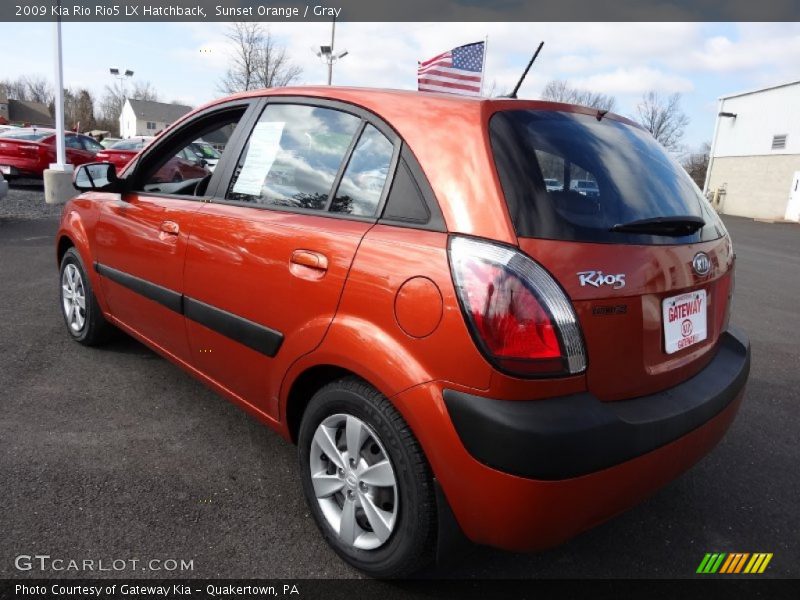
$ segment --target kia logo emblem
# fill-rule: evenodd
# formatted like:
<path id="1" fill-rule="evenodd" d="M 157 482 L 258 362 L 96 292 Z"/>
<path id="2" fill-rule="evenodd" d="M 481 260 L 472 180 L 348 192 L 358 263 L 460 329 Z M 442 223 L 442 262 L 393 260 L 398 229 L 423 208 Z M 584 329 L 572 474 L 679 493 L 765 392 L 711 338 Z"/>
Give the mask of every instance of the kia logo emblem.
<path id="1" fill-rule="evenodd" d="M 711 262 L 709 256 L 704 252 L 698 252 L 694 257 L 692 261 L 692 265 L 693 269 L 697 275 L 704 276 L 710 272 L 711 268 Z"/>

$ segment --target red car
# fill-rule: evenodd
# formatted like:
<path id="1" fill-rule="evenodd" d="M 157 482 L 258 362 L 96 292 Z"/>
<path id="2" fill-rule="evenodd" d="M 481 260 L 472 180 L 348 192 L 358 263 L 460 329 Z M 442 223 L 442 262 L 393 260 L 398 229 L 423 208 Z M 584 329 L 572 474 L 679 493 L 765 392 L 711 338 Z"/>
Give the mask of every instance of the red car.
<path id="1" fill-rule="evenodd" d="M 409 574 L 448 550 L 457 537 L 518 552 L 557 545 L 627 509 L 692 466 L 719 442 L 739 409 L 749 372 L 750 350 L 746 335 L 729 325 L 735 256 L 726 228 L 681 167 L 641 128 L 623 117 L 584 107 L 544 102 L 327 87 L 261 90 L 214 102 L 185 117 L 147 147 L 120 179 L 107 164 L 86 165 L 75 173 L 76 188 L 88 192 L 65 205 L 56 241 L 63 313 L 69 335 L 83 345 L 99 344 L 114 326 L 143 342 L 298 445 L 301 485 L 321 533 L 343 559 L 373 576 Z M 224 153 L 212 175 L 168 186 L 155 181 L 157 172 L 194 139 L 229 131 Z M 590 197 L 573 190 L 572 181 L 595 181 L 599 193 Z"/>
<path id="2" fill-rule="evenodd" d="M 180 182 L 185 180 L 205 177 L 210 171 L 202 157 L 193 152 L 192 147 L 184 148 L 162 167 L 157 176 L 158 182 Z M 121 172 L 128 164 L 154 138 L 140 137 L 120 141 L 108 148 L 97 153 L 96 160 L 104 162 L 109 162 L 115 165 L 117 171 Z"/>
<path id="3" fill-rule="evenodd" d="M 56 162 L 55 131 L 50 129 L 29 128 L 10 130 L 0 135 L 0 172 L 8 179 L 18 177 L 26 177 L 41 178 L 45 169 L 51 164 Z M 67 132 L 65 136 L 66 156 L 67 162 L 76 166 L 94 161 L 97 153 L 103 149 L 101 145 L 89 136 Z"/>

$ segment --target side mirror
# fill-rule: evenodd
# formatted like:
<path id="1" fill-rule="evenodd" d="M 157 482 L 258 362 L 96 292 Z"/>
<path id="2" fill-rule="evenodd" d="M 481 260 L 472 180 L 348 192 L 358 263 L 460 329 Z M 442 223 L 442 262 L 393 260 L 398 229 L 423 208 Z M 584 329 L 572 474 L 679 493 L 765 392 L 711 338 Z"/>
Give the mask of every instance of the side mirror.
<path id="1" fill-rule="evenodd" d="M 76 170 L 73 180 L 73 186 L 80 191 L 103 191 L 114 192 L 121 191 L 121 182 L 117 177 L 115 164 L 104 162 L 98 163 L 90 163 L 82 165 Z"/>

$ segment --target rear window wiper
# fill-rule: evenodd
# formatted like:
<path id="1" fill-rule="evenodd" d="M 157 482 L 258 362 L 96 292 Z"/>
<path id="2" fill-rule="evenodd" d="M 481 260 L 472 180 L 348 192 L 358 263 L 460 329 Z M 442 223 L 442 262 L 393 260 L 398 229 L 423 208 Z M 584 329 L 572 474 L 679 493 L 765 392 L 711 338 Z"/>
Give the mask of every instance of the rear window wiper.
<path id="1" fill-rule="evenodd" d="M 700 217 L 688 215 L 684 216 L 676 216 L 648 218 L 615 225 L 610 230 L 611 232 L 630 233 L 638 233 L 655 235 L 674 236 L 676 237 L 690 235 L 696 232 L 705 226 L 705 221 Z"/>

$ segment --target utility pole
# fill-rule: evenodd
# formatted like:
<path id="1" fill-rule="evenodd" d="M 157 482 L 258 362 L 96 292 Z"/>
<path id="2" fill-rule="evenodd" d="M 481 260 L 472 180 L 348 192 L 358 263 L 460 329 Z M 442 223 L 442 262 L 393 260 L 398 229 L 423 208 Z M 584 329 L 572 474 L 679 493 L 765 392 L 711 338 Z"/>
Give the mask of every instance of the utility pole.
<path id="1" fill-rule="evenodd" d="M 65 143 L 64 110 L 64 98 L 61 21 L 60 12 L 61 0 L 57 1 L 58 16 L 54 24 L 55 93 L 56 151 L 56 163 L 52 163 L 43 173 L 45 202 L 49 204 L 63 204 L 77 194 L 72 184 L 72 165 L 67 163 Z"/>

